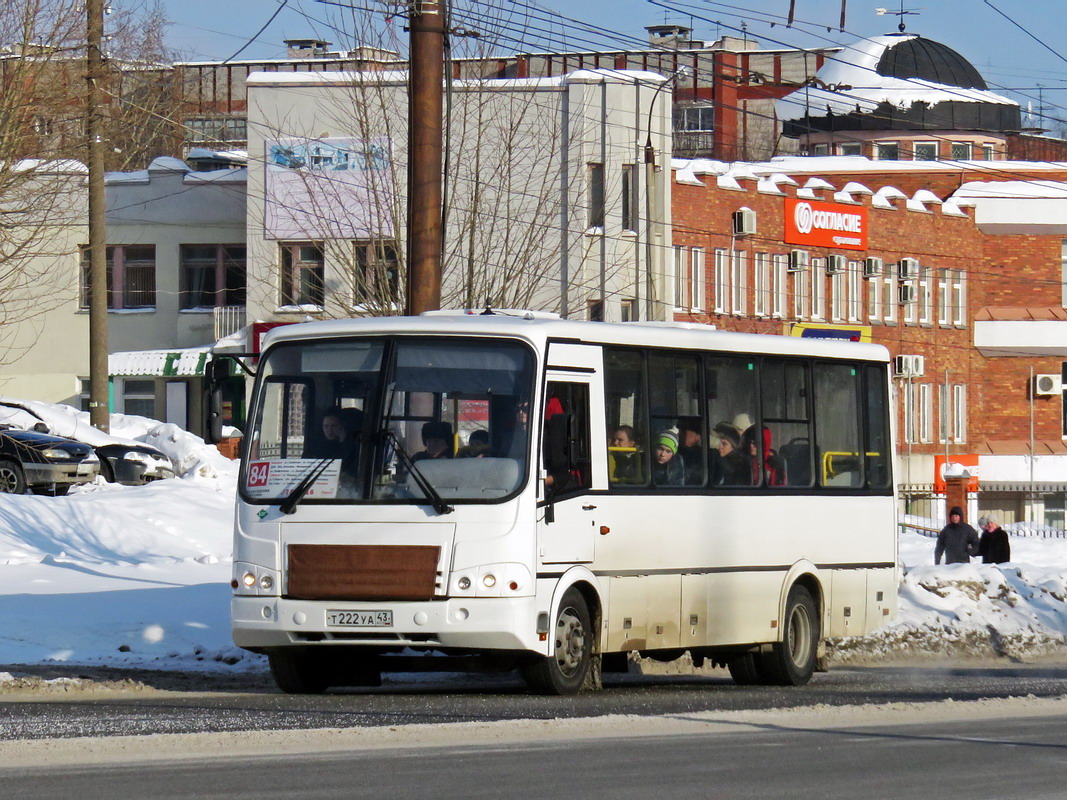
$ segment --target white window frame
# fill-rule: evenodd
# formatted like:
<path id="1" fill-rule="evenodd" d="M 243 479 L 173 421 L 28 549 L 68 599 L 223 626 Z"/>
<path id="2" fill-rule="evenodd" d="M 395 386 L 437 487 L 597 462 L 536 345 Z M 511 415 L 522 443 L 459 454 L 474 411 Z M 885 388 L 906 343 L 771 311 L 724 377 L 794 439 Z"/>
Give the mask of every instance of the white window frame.
<path id="1" fill-rule="evenodd" d="M 938 436 L 938 442 L 943 445 L 947 439 L 951 439 L 951 417 L 949 411 L 948 397 L 949 397 L 948 387 L 942 383 L 937 384 Z"/>
<path id="2" fill-rule="evenodd" d="M 868 284 L 868 307 L 867 312 L 869 321 L 874 322 L 881 322 L 882 318 L 882 285 L 883 278 L 880 274 L 865 279 Z"/>
<path id="3" fill-rule="evenodd" d="M 902 306 L 902 322 L 906 325 L 913 326 L 918 324 L 920 299 L 918 295 L 919 289 L 919 283 L 918 276 L 905 281 L 900 282 L 899 286 L 910 285 L 913 289 L 913 301 Z M 899 304 L 899 291 L 897 301 Z"/>
<path id="4" fill-rule="evenodd" d="M 956 384 L 952 386 L 953 400 L 953 441 L 958 444 L 967 442 L 967 384 Z"/>
<path id="5" fill-rule="evenodd" d="M 938 143 L 935 141 L 917 141 L 912 143 L 912 154 L 913 160 L 919 161 L 932 160 L 937 160 L 938 156 Z M 934 149 L 934 154 L 932 159 L 922 158 L 919 157 L 917 150 L 920 146 L 932 146 Z"/>
<path id="6" fill-rule="evenodd" d="M 787 295 L 786 286 L 786 277 L 788 273 L 788 254 L 774 254 L 772 258 L 772 268 L 771 316 L 780 319 L 785 317 L 785 300 Z"/>
<path id="7" fill-rule="evenodd" d="M 861 322 L 864 309 L 864 282 L 862 276 L 862 262 L 853 260 L 848 262 L 848 321 L 853 322 Z"/>
<path id="8" fill-rule="evenodd" d="M 840 155 L 853 155 L 858 156 L 862 155 L 862 145 L 858 142 L 846 142 L 840 144 L 838 147 Z"/>
<path id="9" fill-rule="evenodd" d="M 938 315 L 937 322 L 940 327 L 952 327 L 952 306 L 951 277 L 952 270 L 942 269 L 938 271 L 937 288 L 938 294 L 937 303 Z"/>
<path id="10" fill-rule="evenodd" d="M 927 383 L 918 384 L 919 390 L 918 398 L 919 402 L 919 429 L 918 431 L 920 443 L 930 443 L 933 441 L 932 434 L 933 397 L 931 384 Z"/>
<path id="11" fill-rule="evenodd" d="M 762 318 L 768 316 L 771 303 L 771 280 L 770 255 L 765 252 L 756 252 L 755 257 L 755 263 L 754 316 Z"/>
<path id="12" fill-rule="evenodd" d="M 810 266 L 811 274 L 811 303 L 810 316 L 813 321 L 823 321 L 826 317 L 826 258 L 812 258 Z"/>
<path id="13" fill-rule="evenodd" d="M 810 277 L 810 264 L 809 267 L 790 273 L 794 276 L 793 286 L 794 308 L 794 319 L 801 321 L 808 320 L 810 307 L 809 285 Z"/>
<path id="14" fill-rule="evenodd" d="M 728 313 L 729 291 L 729 252 L 725 249 L 715 249 L 715 281 L 714 312 L 721 314 Z"/>
<path id="15" fill-rule="evenodd" d="M 905 443 L 917 443 L 916 428 L 916 411 L 917 403 L 918 385 L 910 382 L 904 382 L 903 400 L 903 436 Z"/>
<path id="16" fill-rule="evenodd" d="M 680 245 L 673 245 L 672 259 L 674 275 L 674 305 L 675 309 L 681 311 L 685 310 L 685 289 L 688 276 L 687 264 L 686 261 L 687 252 L 685 247 Z"/>
<path id="17" fill-rule="evenodd" d="M 846 315 L 847 299 L 847 283 L 848 277 L 847 266 L 845 271 L 834 273 L 830 279 L 830 288 L 831 292 L 830 303 L 831 317 L 832 321 L 839 322 L 844 321 Z"/>
<path id="18" fill-rule="evenodd" d="M 732 313 L 736 316 L 745 316 L 747 303 L 747 280 L 748 252 L 744 250 L 735 250 L 733 254 L 732 287 Z"/>
<path id="19" fill-rule="evenodd" d="M 899 141 L 885 141 L 881 142 L 875 142 L 874 147 L 873 160 L 890 160 L 895 161 L 900 160 L 900 150 L 901 150 Z M 887 158 L 881 158 L 881 151 L 883 147 L 896 147 L 896 157 L 891 159 Z"/>
<path id="20" fill-rule="evenodd" d="M 952 295 L 953 326 L 960 328 L 966 328 L 968 323 L 967 316 L 967 307 L 966 302 L 967 298 L 966 285 L 967 275 L 964 270 L 957 270 L 953 273 L 951 285 Z"/>
<path id="21" fill-rule="evenodd" d="M 898 284 L 896 279 L 897 269 L 896 264 L 891 262 L 885 262 L 883 268 L 882 282 L 883 294 L 882 300 L 883 308 L 883 322 L 887 324 L 897 324 L 897 311 L 899 300 Z"/>
<path id="22" fill-rule="evenodd" d="M 702 311 L 705 306 L 705 249 L 701 247 L 691 247 L 689 255 L 689 268 L 690 272 L 689 289 L 690 294 L 689 299 L 690 308 L 694 311 Z"/>
<path id="23" fill-rule="evenodd" d="M 933 317 L 932 269 L 926 267 L 920 267 L 917 285 L 917 301 L 919 316 L 919 324 L 925 326 L 932 326 Z"/>

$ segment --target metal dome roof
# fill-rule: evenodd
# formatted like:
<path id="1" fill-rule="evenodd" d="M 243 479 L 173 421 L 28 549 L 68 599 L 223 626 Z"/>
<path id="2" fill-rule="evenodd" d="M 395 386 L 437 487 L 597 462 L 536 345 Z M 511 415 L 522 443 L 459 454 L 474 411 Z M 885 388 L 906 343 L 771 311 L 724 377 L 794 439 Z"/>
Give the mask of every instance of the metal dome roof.
<path id="1" fill-rule="evenodd" d="M 985 90 L 987 85 L 977 69 L 961 55 L 947 46 L 935 41 L 910 34 L 901 36 L 897 43 L 888 43 L 875 68 L 879 75 L 904 79 L 917 78 L 944 85 Z"/>

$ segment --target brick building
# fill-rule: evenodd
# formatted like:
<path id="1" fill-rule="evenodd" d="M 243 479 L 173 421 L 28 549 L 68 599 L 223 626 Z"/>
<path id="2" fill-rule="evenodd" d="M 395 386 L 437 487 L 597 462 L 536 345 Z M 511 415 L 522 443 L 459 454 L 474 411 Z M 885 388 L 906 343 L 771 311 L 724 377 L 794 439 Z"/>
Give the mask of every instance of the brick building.
<path id="1" fill-rule="evenodd" d="M 970 511 L 995 512 L 1002 521 L 1030 519 L 1063 527 L 1067 464 L 1061 373 L 1067 347 L 1054 344 L 1067 328 L 1064 263 L 1067 211 L 1067 184 L 1050 181 L 967 181 L 967 169 L 943 172 L 937 164 L 924 165 L 931 190 L 922 187 L 922 164 L 905 171 L 908 193 L 893 186 L 884 163 L 832 158 L 732 165 L 675 159 L 672 207 L 673 293 L 675 319 L 711 323 L 723 329 L 777 334 L 853 337 L 885 345 L 894 357 L 898 440 L 897 478 L 905 498 L 927 495 L 941 487 L 937 474 L 946 458 L 979 473 L 979 491 Z M 786 170 L 801 161 L 807 166 L 794 178 Z M 1001 178 L 1016 172 L 1003 161 Z M 1067 165 L 1047 165 L 1050 176 Z M 933 508 L 915 507 L 921 513 L 937 513 Z M 956 189 L 942 180 L 948 173 Z"/>

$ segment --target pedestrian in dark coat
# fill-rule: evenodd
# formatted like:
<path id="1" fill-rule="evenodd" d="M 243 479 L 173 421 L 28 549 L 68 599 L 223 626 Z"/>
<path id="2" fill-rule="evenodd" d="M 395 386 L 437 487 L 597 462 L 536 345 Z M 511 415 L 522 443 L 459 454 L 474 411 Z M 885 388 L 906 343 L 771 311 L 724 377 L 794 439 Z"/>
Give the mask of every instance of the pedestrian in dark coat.
<path id="1" fill-rule="evenodd" d="M 1007 532 L 993 519 L 984 517 L 979 520 L 979 526 L 982 531 L 980 536 L 979 551 L 983 563 L 990 563 L 997 564 L 1011 561 L 1009 538 Z"/>
<path id="2" fill-rule="evenodd" d="M 949 513 L 949 523 L 939 533 L 936 542 L 934 556 L 936 565 L 940 564 L 942 555 L 945 555 L 945 564 L 962 563 L 969 563 L 970 557 L 979 554 L 979 538 L 975 529 L 963 521 L 963 513 L 961 508 L 957 506 L 952 508 Z"/>

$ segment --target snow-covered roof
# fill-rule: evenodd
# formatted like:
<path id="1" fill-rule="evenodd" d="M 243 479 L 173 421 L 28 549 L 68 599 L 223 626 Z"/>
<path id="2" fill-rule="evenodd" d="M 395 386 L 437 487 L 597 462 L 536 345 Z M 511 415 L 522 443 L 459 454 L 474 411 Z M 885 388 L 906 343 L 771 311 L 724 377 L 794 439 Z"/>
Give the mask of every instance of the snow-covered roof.
<path id="1" fill-rule="evenodd" d="M 963 102 L 1018 106 L 1014 101 L 984 89 L 965 87 L 918 77 L 901 78 L 879 73 L 879 64 L 887 50 L 917 38 L 914 34 L 881 36 L 860 40 L 845 48 L 839 55 L 829 58 L 824 66 L 817 71 L 815 84 L 801 88 L 776 102 L 776 115 L 783 121 L 802 119 L 808 113 L 818 116 L 830 114 L 845 115 L 855 112 L 872 112 L 882 103 L 904 108 L 920 102 L 932 106 L 945 102 Z"/>
<path id="2" fill-rule="evenodd" d="M 663 84 L 667 79 L 661 73 L 642 70 L 606 69 L 581 69 L 560 76 L 548 77 L 477 80 L 465 79 L 451 82 L 453 89 L 471 88 L 479 90 L 525 88 L 559 88 L 576 83 L 627 83 Z M 402 70 L 389 71 L 353 72 L 343 71 L 321 72 L 251 72 L 245 82 L 247 86 L 304 85 L 309 86 L 339 84 L 407 84 L 409 72 Z"/>
<path id="3" fill-rule="evenodd" d="M 1033 198 L 1067 200 L 1067 183 L 1057 181 L 1033 180 L 1031 181 L 980 181 L 966 182 L 959 187 L 950 199 L 956 203 L 967 198 L 973 200 L 994 198 L 1005 199 Z"/>

